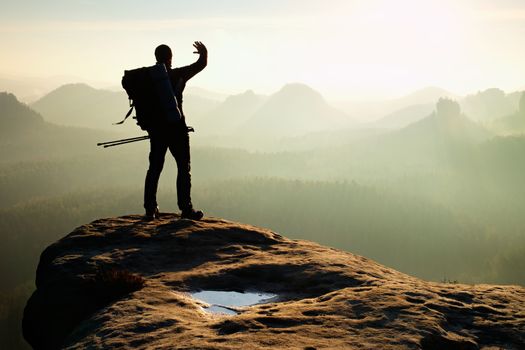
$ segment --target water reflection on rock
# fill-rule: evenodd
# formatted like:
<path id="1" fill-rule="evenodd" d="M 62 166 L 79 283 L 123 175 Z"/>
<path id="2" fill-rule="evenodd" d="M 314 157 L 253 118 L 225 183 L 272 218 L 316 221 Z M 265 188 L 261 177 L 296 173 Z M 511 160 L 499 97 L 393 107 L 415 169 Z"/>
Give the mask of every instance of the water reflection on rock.
<path id="1" fill-rule="evenodd" d="M 243 293 L 231 291 L 220 291 L 204 290 L 202 291 L 190 293 L 193 298 L 203 301 L 210 306 L 204 308 L 205 311 L 216 314 L 225 314 L 234 315 L 239 313 L 238 308 L 275 301 L 278 296 L 274 294 L 257 292 L 243 292 Z"/>

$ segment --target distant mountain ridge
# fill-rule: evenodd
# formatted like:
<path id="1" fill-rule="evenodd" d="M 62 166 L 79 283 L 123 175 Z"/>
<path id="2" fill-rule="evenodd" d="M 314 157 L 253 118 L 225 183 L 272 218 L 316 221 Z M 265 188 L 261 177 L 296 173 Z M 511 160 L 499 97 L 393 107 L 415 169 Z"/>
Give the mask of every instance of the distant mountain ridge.
<path id="1" fill-rule="evenodd" d="M 491 88 L 467 96 L 460 101 L 462 108 L 468 116 L 474 120 L 483 121 L 487 121 L 494 120 L 500 117 L 516 112 L 518 108 L 520 94 L 516 93 L 506 94 L 503 90 L 496 88 Z"/>
<path id="2" fill-rule="evenodd" d="M 30 104 L 54 90 L 65 84 L 72 82 L 81 80 L 81 78 L 68 75 L 58 75 L 47 77 L 39 77 L 17 76 L 9 74 L 0 74 L 0 91 L 2 90 L 9 91 L 15 95 L 16 95 L 19 100 Z M 98 86 L 104 86 L 108 84 L 98 81 L 92 82 Z"/>
<path id="3" fill-rule="evenodd" d="M 111 128 L 112 124 L 122 119 L 129 108 L 127 95 L 124 91 L 118 92 L 93 88 L 87 84 L 80 83 L 76 84 L 66 84 L 54 90 L 32 104 L 31 107 L 43 115 L 47 121 L 58 124 L 103 129 Z"/>
<path id="4" fill-rule="evenodd" d="M 347 115 L 328 104 L 319 92 L 303 84 L 296 83 L 285 85 L 282 89 L 268 97 L 256 94 L 251 89 L 241 94 L 229 96 L 223 101 L 213 100 L 200 95 L 185 94 L 184 108 L 188 124 L 196 126 L 200 133 L 214 135 L 251 132 L 263 132 L 278 137 L 291 137 L 312 132 L 334 129 L 342 125 L 346 126 L 352 124 Z M 128 121 L 122 126 L 115 127 L 111 124 L 121 119 L 129 107 L 125 91 L 119 92 L 95 89 L 85 84 L 67 84 L 53 91 L 31 105 L 48 121 L 59 124 L 122 131 L 137 131 L 138 128 L 133 121 Z M 203 92 L 194 88 L 187 91 Z M 211 94 L 204 90 L 207 95 Z"/>
<path id="5" fill-rule="evenodd" d="M 496 88 L 492 88 L 462 97 L 449 93 L 445 90 L 438 88 L 427 88 L 416 92 L 408 96 L 402 98 L 403 104 L 418 101 L 427 101 L 422 104 L 413 104 L 395 111 L 381 118 L 372 124 L 380 127 L 395 128 L 400 128 L 406 126 L 410 123 L 422 119 L 422 115 L 428 115 L 439 98 L 448 98 L 458 101 L 464 114 L 473 121 L 488 122 L 493 121 L 501 117 L 509 115 L 517 111 L 521 92 L 517 91 L 508 94 L 501 90 Z"/>
<path id="6" fill-rule="evenodd" d="M 444 98 L 457 99 L 461 97 L 456 94 L 439 87 L 434 86 L 430 86 L 418 90 L 402 97 L 397 99 L 392 100 L 396 104 L 400 106 L 408 106 L 416 104 L 420 104 L 435 103 L 440 98 Z"/>
<path id="7" fill-rule="evenodd" d="M 403 138 L 417 137 L 422 140 L 449 141 L 472 143 L 478 143 L 486 140 L 492 136 L 490 132 L 480 125 L 461 114 L 459 104 L 453 101 L 444 102 L 458 109 L 450 110 L 440 110 L 440 105 L 444 100 L 440 100 L 437 105 L 437 110 L 427 117 L 415 122 L 397 132 Z"/>
<path id="8" fill-rule="evenodd" d="M 452 161 L 456 162 L 473 147 L 491 138 L 495 135 L 476 122 L 471 120 L 462 114 L 458 103 L 448 99 L 440 99 L 436 105 L 435 111 L 403 128 L 367 139 L 360 144 L 348 146 L 346 151 L 351 150 L 357 159 L 367 160 L 373 159 L 380 164 L 389 164 L 399 167 L 399 162 L 405 162 L 405 166 L 423 167 L 434 166 L 441 167 L 446 162 Z M 344 148 L 340 151 L 345 152 Z"/>
<path id="9" fill-rule="evenodd" d="M 521 134 L 525 133 L 525 91 L 519 94 L 519 103 L 518 110 L 514 113 L 498 118 L 492 121 L 491 126 L 493 128 L 498 132 L 505 135 L 514 134 Z"/>
<path id="10" fill-rule="evenodd" d="M 293 83 L 284 86 L 278 91 L 268 96 L 260 95 L 250 90 L 221 99 L 223 95 L 199 88 L 189 87 L 185 93 L 184 108 L 188 124 L 194 126 L 199 134 L 195 134 L 197 144 L 208 145 L 213 144 L 230 147 L 247 147 L 251 143 L 262 142 L 271 143 L 270 139 L 277 140 L 287 138 L 295 138 L 314 133 L 356 128 L 357 124 L 352 117 L 329 104 L 320 93 L 305 84 Z M 67 84 L 51 92 L 31 106 L 42 115 L 45 120 L 64 125 L 78 126 L 109 130 L 119 132 L 123 131 L 136 133 L 139 129 L 132 119 L 128 120 L 124 125 L 115 126 L 111 124 L 122 119 L 128 108 L 127 96 L 124 91 L 118 92 L 94 89 L 85 84 Z M 388 107 L 391 112 L 372 123 L 363 123 L 363 128 L 400 129 L 431 114 L 438 99 L 445 97 L 459 101 L 464 112 L 470 119 L 483 121 L 491 111 L 499 111 L 498 106 L 503 106 L 501 111 L 515 111 L 519 97 L 519 93 L 505 94 L 497 89 L 490 89 L 475 95 L 469 95 L 465 99 L 444 89 L 437 87 L 427 87 L 400 98 L 378 103 L 379 109 Z M 490 101 L 496 101 L 493 107 Z M 373 104 L 368 108 L 376 108 Z"/>
<path id="11" fill-rule="evenodd" d="M 434 107 L 434 103 L 430 103 L 428 104 L 417 104 L 408 106 L 396 111 L 391 113 L 372 123 L 374 126 L 381 127 L 396 129 L 402 128 L 412 123 L 422 119 L 424 116 L 428 115 L 433 112 Z"/>
<path id="12" fill-rule="evenodd" d="M 265 96 L 255 94 L 252 90 L 247 90 L 246 92 L 236 95 L 232 95 L 228 97 L 221 103 L 211 110 L 198 120 L 197 125 L 199 126 L 199 130 L 206 134 L 216 135 L 219 134 L 230 134 L 248 120 L 266 100 Z"/>
<path id="13" fill-rule="evenodd" d="M 185 90 L 185 94 L 191 95 L 206 99 L 211 100 L 218 102 L 224 101 L 229 95 L 225 93 L 218 92 L 209 90 L 204 88 L 192 86 L 188 86 Z"/>
<path id="14" fill-rule="evenodd" d="M 258 132 L 266 133 L 271 136 L 284 136 L 291 137 L 312 132 L 330 129 L 337 129 L 339 126 L 351 123 L 348 116 L 344 113 L 329 105 L 319 92 L 306 85 L 297 83 L 285 85 L 282 89 L 268 98 L 265 102 L 241 128 L 243 132 L 251 133 Z"/>
<path id="15" fill-rule="evenodd" d="M 362 101 L 352 101 L 352 96 L 348 96 L 348 101 L 340 101 L 334 105 L 347 113 L 354 116 L 364 123 L 377 123 L 386 116 L 393 114 L 398 114 L 398 112 L 412 107 L 418 105 L 434 105 L 439 98 L 445 97 L 459 100 L 461 96 L 439 87 L 429 86 L 415 91 L 406 95 L 395 98 L 383 99 L 374 99 Z"/>
<path id="16" fill-rule="evenodd" d="M 130 117 L 123 125 L 114 125 L 114 123 L 122 120 L 129 109 L 129 101 L 125 90 L 113 91 L 102 89 L 96 89 L 84 83 L 64 84 L 30 105 L 43 116 L 46 121 L 62 125 L 84 127 L 107 130 L 118 132 L 136 132 L 141 130 Z M 185 94 L 184 105 L 184 112 L 190 116 L 190 123 L 193 118 L 198 119 L 217 106 L 221 102 L 197 95 Z"/>
<path id="17" fill-rule="evenodd" d="M 106 132 L 76 127 L 68 127 L 53 124 L 45 121 L 41 115 L 28 106 L 20 102 L 14 95 L 7 93 L 0 93 L 0 161 L 17 161 L 47 159 L 58 157 L 69 156 L 96 151 L 96 143 L 106 138 L 116 136 Z"/>
<path id="18" fill-rule="evenodd" d="M 17 131 L 19 129 L 42 126 L 44 124 L 44 120 L 41 115 L 30 108 L 30 107 L 23 103 L 19 102 L 15 95 L 7 92 L 0 92 L 0 135 L 6 137 Z"/>

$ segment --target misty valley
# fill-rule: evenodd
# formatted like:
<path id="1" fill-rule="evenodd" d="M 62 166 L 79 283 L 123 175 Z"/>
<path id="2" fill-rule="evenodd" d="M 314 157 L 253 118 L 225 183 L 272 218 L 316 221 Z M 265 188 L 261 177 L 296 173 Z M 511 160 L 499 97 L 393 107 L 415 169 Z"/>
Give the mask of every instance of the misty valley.
<path id="1" fill-rule="evenodd" d="M 376 116 L 364 123 L 358 114 L 366 107 L 334 106 L 313 89 L 303 84 L 289 84 L 270 96 L 259 95 L 251 91 L 231 96 L 212 95 L 194 88 L 185 99 L 188 121 L 197 131 L 191 134 L 193 201 L 207 214 L 269 228 L 291 238 L 306 239 L 365 256 L 398 270 L 427 280 L 466 283 L 525 284 L 525 187 L 522 182 L 525 171 L 525 93 L 490 89 L 461 97 L 436 88 L 429 88 L 399 99 L 369 103 Z M 0 224 L 1 294 L 0 315 L 2 343 L 13 349 L 25 347 L 16 332 L 24 303 L 33 289 L 34 274 L 41 250 L 78 226 L 99 218 L 143 212 L 143 189 L 149 149 L 148 140 L 105 149 L 96 148 L 97 142 L 136 136 L 143 133 L 131 120 L 122 126 L 111 126 L 128 110 L 125 93 L 94 89 L 81 83 L 62 86 L 27 106 L 7 91 L 0 94 Z M 178 212 L 175 189 L 176 165 L 169 153 L 159 188 L 160 212 Z"/>

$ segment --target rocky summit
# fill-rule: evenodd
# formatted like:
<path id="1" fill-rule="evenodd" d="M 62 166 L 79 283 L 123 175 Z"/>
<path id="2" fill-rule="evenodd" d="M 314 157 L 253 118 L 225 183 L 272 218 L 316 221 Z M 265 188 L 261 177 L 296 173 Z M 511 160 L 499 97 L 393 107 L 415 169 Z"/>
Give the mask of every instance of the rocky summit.
<path id="1" fill-rule="evenodd" d="M 36 279 L 36 290 L 27 303 L 23 319 L 24 336 L 35 349 L 338 349 L 525 349 L 525 288 L 516 286 L 472 285 L 427 282 L 407 275 L 360 256 L 307 241 L 288 239 L 270 230 L 214 218 L 197 221 L 185 220 L 174 214 L 165 214 L 157 221 L 146 221 L 138 215 L 101 219 L 80 227 L 42 252 Z M 213 302 L 197 297 L 206 293 L 231 294 L 233 299 L 243 295 L 259 294 L 268 298 L 242 305 L 227 301 Z"/>

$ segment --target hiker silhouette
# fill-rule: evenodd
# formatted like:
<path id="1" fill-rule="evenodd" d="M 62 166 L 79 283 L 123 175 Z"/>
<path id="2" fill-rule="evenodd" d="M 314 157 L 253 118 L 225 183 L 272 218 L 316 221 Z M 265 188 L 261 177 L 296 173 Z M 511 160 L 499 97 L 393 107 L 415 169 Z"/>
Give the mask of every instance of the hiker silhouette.
<path id="1" fill-rule="evenodd" d="M 156 198 L 158 183 L 163 167 L 167 150 L 169 149 L 176 162 L 178 171 L 176 183 L 177 187 L 177 196 L 178 206 L 181 211 L 181 217 L 196 220 L 203 218 L 203 211 L 193 209 L 191 198 L 191 179 L 189 131 L 183 110 L 183 94 L 187 81 L 205 68 L 207 64 L 207 48 L 197 40 L 193 45 L 195 49 L 194 53 L 199 54 L 198 60 L 190 65 L 172 69 L 172 52 L 169 46 L 163 44 L 158 46 L 155 50 L 156 61 L 165 65 L 178 105 L 181 115 L 180 121 L 176 123 L 170 122 L 160 119 L 147 128 L 150 141 L 149 166 L 145 181 L 144 198 L 145 218 L 151 220 L 159 217 L 158 203 Z"/>

